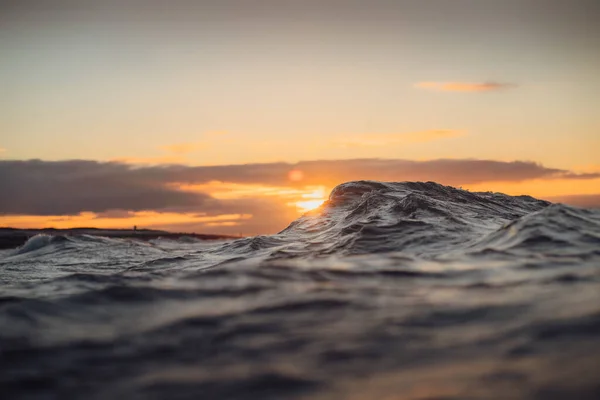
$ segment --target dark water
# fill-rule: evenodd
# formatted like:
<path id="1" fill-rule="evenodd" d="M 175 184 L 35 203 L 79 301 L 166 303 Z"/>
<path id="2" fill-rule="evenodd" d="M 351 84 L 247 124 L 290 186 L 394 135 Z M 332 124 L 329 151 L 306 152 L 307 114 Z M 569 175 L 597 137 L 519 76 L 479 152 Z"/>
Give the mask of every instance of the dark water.
<path id="1" fill-rule="evenodd" d="M 0 388 L 1 398 L 174 399 L 600 399 L 600 212 L 551 204 L 531 198 L 468 192 L 430 183 L 353 182 L 337 187 L 324 207 L 295 221 L 282 233 L 219 243 L 159 240 L 150 243 L 85 236 L 35 236 L 22 249 L 0 251 Z"/>

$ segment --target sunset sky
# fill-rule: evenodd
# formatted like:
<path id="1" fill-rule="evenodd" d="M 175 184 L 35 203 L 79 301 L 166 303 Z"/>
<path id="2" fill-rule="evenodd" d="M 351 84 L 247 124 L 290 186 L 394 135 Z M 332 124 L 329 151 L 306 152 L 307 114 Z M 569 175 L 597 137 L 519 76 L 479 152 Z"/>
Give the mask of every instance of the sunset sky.
<path id="1" fill-rule="evenodd" d="M 600 207 L 600 4 L 597 0 L 312 0 L 116 1 L 0 0 L 0 226 L 61 228 L 78 226 L 163 228 L 177 231 L 256 234 L 276 232 L 307 210 L 321 203 L 335 185 L 349 180 L 366 179 L 390 181 L 429 180 L 470 189 L 529 195 L 575 205 Z"/>

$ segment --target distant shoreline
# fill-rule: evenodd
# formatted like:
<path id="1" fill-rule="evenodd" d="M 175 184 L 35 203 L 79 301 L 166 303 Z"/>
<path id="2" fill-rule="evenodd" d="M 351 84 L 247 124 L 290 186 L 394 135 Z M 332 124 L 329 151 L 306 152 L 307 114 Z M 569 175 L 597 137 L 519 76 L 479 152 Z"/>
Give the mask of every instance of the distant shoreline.
<path id="1" fill-rule="evenodd" d="M 30 229 L 24 229 L 5 227 L 0 228 L 0 250 L 16 248 L 23 245 L 30 237 L 40 234 L 55 235 L 84 235 L 100 236 L 112 238 L 129 239 L 133 239 L 147 241 L 158 238 L 177 239 L 184 237 L 190 237 L 202 240 L 218 240 L 235 239 L 240 237 L 226 235 L 214 234 L 208 234 L 186 233 L 182 232 L 178 233 L 159 230 L 143 229 L 134 230 L 132 229 L 110 229 L 88 228 L 54 229 L 56 228 Z"/>

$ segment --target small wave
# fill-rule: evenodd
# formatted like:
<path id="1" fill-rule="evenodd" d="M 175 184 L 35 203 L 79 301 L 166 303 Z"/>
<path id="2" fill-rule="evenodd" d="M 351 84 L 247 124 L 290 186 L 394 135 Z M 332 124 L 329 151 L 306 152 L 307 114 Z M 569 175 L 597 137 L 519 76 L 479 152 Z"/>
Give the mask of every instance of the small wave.
<path id="1" fill-rule="evenodd" d="M 18 255 L 33 252 L 51 245 L 56 244 L 68 242 L 70 240 L 67 236 L 61 235 L 56 235 L 38 234 L 31 237 L 20 247 L 15 250 L 13 254 Z"/>
<path id="2" fill-rule="evenodd" d="M 530 252 L 535 251 L 549 254 L 561 254 L 565 255 L 580 254 L 592 251 L 600 246 L 600 221 L 590 216 L 588 211 L 559 204 L 554 204 L 542 210 L 524 216 L 505 225 L 482 239 L 472 246 L 475 251 L 486 251 L 490 250 L 506 252 Z"/>

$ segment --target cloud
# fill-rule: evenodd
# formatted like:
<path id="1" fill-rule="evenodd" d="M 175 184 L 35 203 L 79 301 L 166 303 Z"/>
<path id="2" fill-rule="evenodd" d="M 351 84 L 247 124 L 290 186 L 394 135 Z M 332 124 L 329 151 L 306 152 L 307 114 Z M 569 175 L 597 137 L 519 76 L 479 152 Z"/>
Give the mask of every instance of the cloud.
<path id="1" fill-rule="evenodd" d="M 156 165 L 173 164 L 181 164 L 187 161 L 185 157 L 179 156 L 160 156 L 156 157 L 132 157 L 116 158 L 109 161 L 113 162 L 129 164 L 137 165 L 142 164 Z"/>
<path id="2" fill-rule="evenodd" d="M 304 187 L 321 185 L 331 187 L 346 181 L 364 179 L 388 181 L 435 181 L 445 184 L 458 185 L 497 181 L 508 181 L 517 182 L 532 179 L 592 179 L 600 177 L 600 173 L 590 173 L 578 175 L 566 170 L 550 168 L 535 163 L 519 161 L 511 162 L 466 159 L 452 160 L 445 159 L 425 161 L 378 159 L 304 161 L 295 164 L 283 163 L 213 166 L 187 166 L 183 165 L 137 166 L 114 162 L 102 162 L 81 160 L 57 161 L 30 160 L 26 161 L 0 160 L 0 214 L 57 215 L 68 215 L 86 212 L 101 213 L 116 209 L 132 211 L 157 210 L 196 210 L 211 214 L 249 212 L 243 207 L 251 208 L 247 200 L 240 201 L 212 198 L 209 193 L 183 189 L 187 186 L 206 184 L 214 181 L 284 187 Z M 287 174 L 293 170 L 302 171 L 302 180 L 292 182 Z"/>
<path id="3" fill-rule="evenodd" d="M 333 142 L 335 146 L 344 147 L 372 147 L 385 146 L 397 144 L 405 144 L 423 143 L 448 138 L 460 137 L 465 135 L 465 131 L 453 130 L 428 130 L 424 131 L 405 133 L 379 134 L 369 134 L 354 136 L 341 137 Z"/>
<path id="4" fill-rule="evenodd" d="M 3 153 L 7 151 L 5 148 L 0 147 L 0 153 Z"/>
<path id="5" fill-rule="evenodd" d="M 179 143 L 169 145 L 159 146 L 158 149 L 167 154 L 157 156 L 147 157 L 124 157 L 112 159 L 109 161 L 113 162 L 129 164 L 147 164 L 151 165 L 172 164 L 183 164 L 189 162 L 187 155 L 199 150 L 205 149 L 209 146 L 203 143 Z"/>
<path id="6" fill-rule="evenodd" d="M 185 192 L 165 185 L 159 180 L 151 178 L 150 169 L 139 169 L 120 163 L 103 163 L 91 161 L 76 161 L 48 162 L 37 160 L 28 161 L 0 161 L 0 172 L 0 210 L 0 214 L 68 215 L 86 211 L 102 212 L 114 209 L 120 209 L 136 211 L 160 209 L 174 205 L 183 206 L 200 206 L 209 196 L 204 194 Z"/>
<path id="7" fill-rule="evenodd" d="M 207 148 L 207 145 L 202 143 L 181 143 L 177 144 L 166 145 L 158 148 L 169 153 L 179 154 L 181 155 L 190 153 Z"/>
<path id="8" fill-rule="evenodd" d="M 298 163 L 294 167 L 304 173 L 304 184 L 335 184 L 349 180 L 366 179 L 373 179 L 385 181 L 433 181 L 450 185 L 460 185 L 477 183 L 506 181 L 517 182 L 533 179 L 578 179 L 579 175 L 565 170 L 546 167 L 536 163 L 520 161 L 508 162 L 488 160 L 460 159 L 444 159 L 424 161 L 377 159 L 357 159 L 353 160 L 311 161 Z M 600 178 L 600 174 L 586 174 L 585 179 Z"/>
<path id="9" fill-rule="evenodd" d="M 573 206 L 585 208 L 596 208 L 600 209 L 600 194 L 589 194 L 585 195 L 571 195 L 550 197 L 546 198 L 550 201 L 557 203 L 561 203 Z"/>
<path id="10" fill-rule="evenodd" d="M 414 86 L 418 88 L 423 89 L 438 91 L 465 92 L 483 92 L 503 90 L 516 87 L 516 84 L 488 81 L 486 82 L 417 82 Z"/>
<path id="11" fill-rule="evenodd" d="M 130 218 L 135 216 L 135 212 L 129 211 L 130 210 L 116 209 L 111 209 L 113 210 L 109 210 L 101 212 L 96 213 L 94 217 L 96 219 L 110 218 L 111 219 L 125 219 Z"/>
<path id="12" fill-rule="evenodd" d="M 294 205 L 317 187 L 327 190 L 342 182 L 361 179 L 370 179 L 386 181 L 433 181 L 456 186 L 481 183 L 558 179 L 575 180 L 600 178 L 600 173 L 575 174 L 571 171 L 546 167 L 536 163 L 519 161 L 509 162 L 470 159 L 417 161 L 396 159 L 354 159 L 350 160 L 320 160 L 295 163 L 274 163 L 214 166 L 158 165 L 132 165 L 123 163 L 79 160 L 61 161 L 21 160 L 0 160 L 0 225 L 11 225 L 36 227 L 55 225 L 73 226 L 94 225 L 107 227 L 133 226 L 188 232 L 213 232 L 235 234 L 254 234 L 278 232 L 299 215 Z M 289 172 L 295 170 L 303 172 L 301 180 L 290 180 Z"/>
<path id="13" fill-rule="evenodd" d="M 566 172 L 568 173 L 564 173 L 561 177 L 563 179 L 572 179 L 581 180 L 594 179 L 600 176 L 600 172 L 578 173 L 570 172 Z"/>

